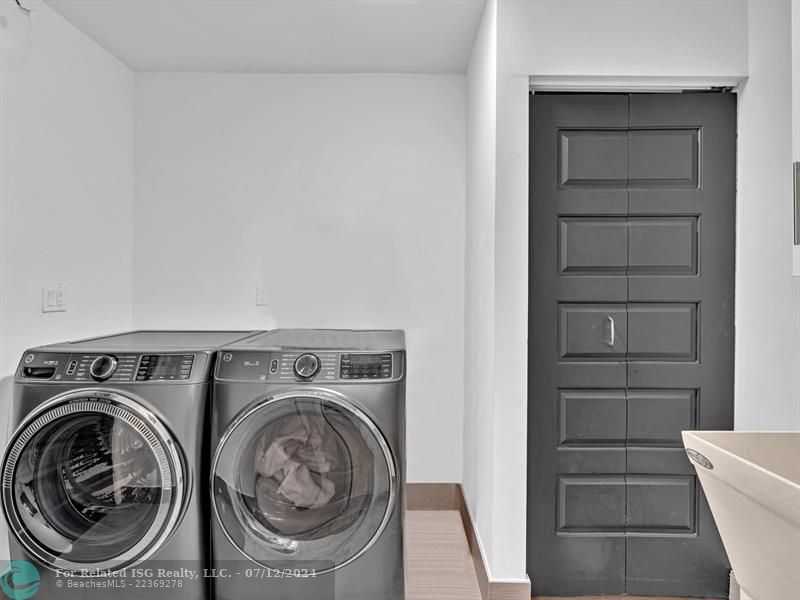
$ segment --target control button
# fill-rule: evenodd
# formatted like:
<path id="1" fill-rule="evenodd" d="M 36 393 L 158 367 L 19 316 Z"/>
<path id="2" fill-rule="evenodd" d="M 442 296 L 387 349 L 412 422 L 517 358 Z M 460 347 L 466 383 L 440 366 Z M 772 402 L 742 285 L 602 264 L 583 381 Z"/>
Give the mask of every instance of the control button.
<path id="1" fill-rule="evenodd" d="M 97 381 L 103 381 L 111 377 L 117 366 L 117 360 L 115 357 L 107 355 L 103 355 L 94 359 L 89 369 L 89 372 L 93 379 Z"/>
<path id="2" fill-rule="evenodd" d="M 31 363 L 34 359 L 34 353 L 33 355 L 32 353 L 25 356 L 24 362 L 27 364 Z"/>
<path id="3" fill-rule="evenodd" d="M 274 358 L 271 362 L 270 369 L 270 373 L 273 374 L 277 373 L 278 369 L 278 360 Z"/>
<path id="4" fill-rule="evenodd" d="M 313 354 L 307 353 L 301 355 L 295 360 L 294 367 L 294 371 L 297 376 L 302 379 L 312 379 L 319 371 L 321 366 L 318 357 Z"/>
<path id="5" fill-rule="evenodd" d="M 69 363 L 67 371 L 67 375 L 73 375 L 75 372 L 78 364 L 76 360 L 74 360 Z"/>
<path id="6" fill-rule="evenodd" d="M 225 362 L 229 362 L 232 360 L 233 356 L 231 353 L 225 353 L 223 356 L 223 361 Z"/>

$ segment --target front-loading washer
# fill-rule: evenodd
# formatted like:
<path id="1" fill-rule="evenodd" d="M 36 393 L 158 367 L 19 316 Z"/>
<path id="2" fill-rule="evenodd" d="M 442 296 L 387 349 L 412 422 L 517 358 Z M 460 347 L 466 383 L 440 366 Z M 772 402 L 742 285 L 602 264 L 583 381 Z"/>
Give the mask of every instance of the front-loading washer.
<path id="1" fill-rule="evenodd" d="M 403 600 L 404 592 L 405 363 L 405 343 L 403 331 L 371 331 L 286 329 L 267 332 L 222 349 L 215 373 L 212 398 L 212 438 L 219 440 L 211 463 L 213 589 L 217 600 Z"/>
<path id="2" fill-rule="evenodd" d="M 10 562 L 1 572 L 0 587 L 8 596 L 34 598 L 200 599 L 209 597 L 209 581 L 203 576 L 208 556 L 207 506 L 207 426 L 210 380 L 217 348 L 256 332 L 137 331 L 128 333 L 33 348 L 24 353 L 15 375 L 12 420 L 16 429 L 7 445 L 2 466 L 2 508 L 9 527 Z"/>

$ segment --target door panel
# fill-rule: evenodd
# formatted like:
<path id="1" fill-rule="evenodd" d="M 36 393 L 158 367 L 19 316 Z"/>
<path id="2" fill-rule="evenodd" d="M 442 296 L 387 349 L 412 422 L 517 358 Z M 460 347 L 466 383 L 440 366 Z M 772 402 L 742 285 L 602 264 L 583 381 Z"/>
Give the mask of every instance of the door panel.
<path id="1" fill-rule="evenodd" d="M 625 189 L 628 177 L 628 133 L 626 129 L 612 130 L 559 130 L 559 185 L 566 187 L 586 187 L 590 188 L 607 187 Z"/>
<path id="2" fill-rule="evenodd" d="M 628 303 L 627 308 L 628 338 L 627 356 L 630 361 L 695 361 L 698 355 L 697 338 L 697 328 L 698 308 L 696 303 Z"/>
<path id="3" fill-rule="evenodd" d="M 697 428 L 729 429 L 732 425 L 733 256 L 735 205 L 735 98 L 726 94 L 569 94 L 532 97 L 531 146 L 529 396 L 528 570 L 537 593 L 547 595 L 634 594 L 688 596 L 725 596 L 729 568 L 705 500 L 682 448 L 680 431 Z"/>
<path id="4" fill-rule="evenodd" d="M 650 216 L 648 217 L 628 217 L 627 224 L 629 229 L 626 244 L 628 254 L 624 271 L 628 274 L 661 276 L 666 275 L 698 275 L 697 221 L 697 216 Z"/>
<path id="5" fill-rule="evenodd" d="M 559 390 L 558 414 L 559 430 L 558 442 L 559 447 L 578 446 L 590 444 L 613 445 L 624 446 L 626 439 L 626 422 L 627 400 L 625 390 L 602 389 L 588 390 L 580 389 L 576 390 Z"/>
<path id="6" fill-rule="evenodd" d="M 695 532 L 695 478 L 691 476 L 644 476 L 626 475 L 627 493 L 627 514 L 626 531 L 658 532 L 669 533 L 684 533 L 689 534 Z"/>
<path id="7" fill-rule="evenodd" d="M 698 158 L 699 128 L 675 129 L 666 128 L 662 129 L 631 129 L 629 133 L 629 147 L 630 163 L 628 180 L 631 188 L 697 188 L 699 171 Z"/>
<path id="8" fill-rule="evenodd" d="M 641 355 L 629 355 L 628 386 L 647 389 L 676 388 L 694 390 L 694 427 L 701 429 L 731 429 L 733 424 L 733 320 L 736 108 L 733 94 L 688 94 L 672 96 L 648 94 L 630 96 L 630 128 L 646 131 L 659 130 L 696 132 L 696 141 L 690 141 L 691 135 L 678 136 L 672 145 L 652 143 L 647 152 L 653 163 L 698 164 L 700 169 L 694 186 L 675 179 L 653 188 L 630 183 L 630 213 L 638 218 L 693 219 L 697 267 L 695 273 L 644 273 L 628 270 L 630 306 L 645 306 L 649 303 L 683 309 L 683 314 L 671 313 L 675 330 L 671 336 L 662 335 L 667 319 L 649 331 L 660 335 L 662 353 L 668 343 L 673 355 L 649 362 Z M 728 570 L 726 556 L 700 487 L 695 482 L 692 495 L 696 508 L 696 533 L 638 535 L 627 540 L 626 589 L 630 594 L 658 594 L 682 596 L 726 596 Z M 638 442 L 628 442 L 628 472 L 661 477 L 689 476 L 694 482 L 694 471 L 678 444 L 665 440 L 645 448 Z M 639 330 L 639 310 L 630 313 L 630 348 L 637 353 L 644 329 Z M 650 408 L 650 420 L 655 423 L 664 416 L 661 410 Z M 694 320 L 695 347 L 690 358 L 690 331 Z M 691 236 L 687 225 L 681 243 Z"/>
<path id="9" fill-rule="evenodd" d="M 627 352 L 627 312 L 625 304 L 560 304 L 559 309 L 559 357 L 563 360 L 624 360 Z"/>
<path id="10" fill-rule="evenodd" d="M 531 184 L 537 200 L 531 211 L 531 277 L 536 292 L 531 297 L 529 371 L 538 375 L 530 380 L 528 562 L 538 594 L 584 595 L 602 590 L 608 593 L 623 593 L 625 584 L 624 485 L 626 454 L 623 423 L 612 421 L 624 413 L 626 378 L 625 349 L 607 347 L 607 311 L 599 308 L 607 305 L 618 318 L 626 312 L 627 280 L 619 265 L 627 213 L 627 96 L 572 95 L 567 97 L 537 96 L 537 126 L 532 129 Z M 599 490 L 605 490 L 604 510 L 593 514 L 586 504 Z M 576 328 L 571 339 L 566 338 L 578 319 L 593 332 L 588 337 Z M 595 243 L 612 244 L 594 258 L 591 249 Z M 599 159 L 610 169 L 607 175 L 590 164 Z M 579 526 L 596 528 L 590 533 L 575 531 Z M 595 311 L 579 311 L 587 301 Z M 607 485 L 591 485 L 591 478 L 599 479 Z M 564 338 L 559 339 L 559 322 Z"/>
<path id="11" fill-rule="evenodd" d="M 628 263 L 628 227 L 627 220 L 621 217 L 575 218 L 559 218 L 559 261 L 561 274 L 578 275 L 625 275 Z"/>
<path id="12" fill-rule="evenodd" d="M 632 444 L 668 446 L 682 448 L 681 431 L 696 429 L 697 401 L 696 390 L 691 389 L 675 390 L 649 389 L 630 389 L 627 393 L 627 441 Z"/>
<path id="13" fill-rule="evenodd" d="M 605 476 L 562 476 L 558 478 L 558 532 L 615 533 L 623 533 L 626 526 L 626 485 L 625 476 L 603 475 Z"/>

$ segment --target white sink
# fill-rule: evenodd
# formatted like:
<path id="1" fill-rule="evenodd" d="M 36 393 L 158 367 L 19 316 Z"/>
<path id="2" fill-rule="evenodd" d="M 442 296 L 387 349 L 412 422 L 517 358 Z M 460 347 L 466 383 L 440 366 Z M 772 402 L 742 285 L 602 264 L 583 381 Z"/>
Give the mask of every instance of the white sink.
<path id="1" fill-rule="evenodd" d="M 688 431 L 684 431 L 683 441 L 706 495 L 737 581 L 745 595 L 757 600 L 800 600 L 800 432 Z"/>

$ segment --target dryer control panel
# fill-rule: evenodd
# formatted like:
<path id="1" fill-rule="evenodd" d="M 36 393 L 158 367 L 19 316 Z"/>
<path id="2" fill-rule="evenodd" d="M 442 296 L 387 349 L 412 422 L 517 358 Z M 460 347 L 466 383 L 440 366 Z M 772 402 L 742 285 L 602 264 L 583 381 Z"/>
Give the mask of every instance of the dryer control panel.
<path id="1" fill-rule="evenodd" d="M 75 382 L 98 383 L 171 382 L 186 382 L 191 380 L 197 355 L 186 353 L 148 354 L 114 353 L 60 353 L 29 351 L 22 358 L 17 373 L 17 380 L 25 382 L 49 382 L 60 383 Z"/>
<path id="2" fill-rule="evenodd" d="M 331 351 L 325 350 L 289 350 L 259 351 L 238 350 L 234 351 L 222 351 L 217 364 L 217 379 L 231 381 L 296 382 L 387 382 L 401 380 L 404 375 L 404 353 L 400 351 L 382 352 Z"/>
<path id="3" fill-rule="evenodd" d="M 351 354 L 341 354 L 340 365 L 340 379 L 386 379 L 392 377 L 392 353 L 386 353 L 375 354 L 367 353 L 361 353 Z"/>

